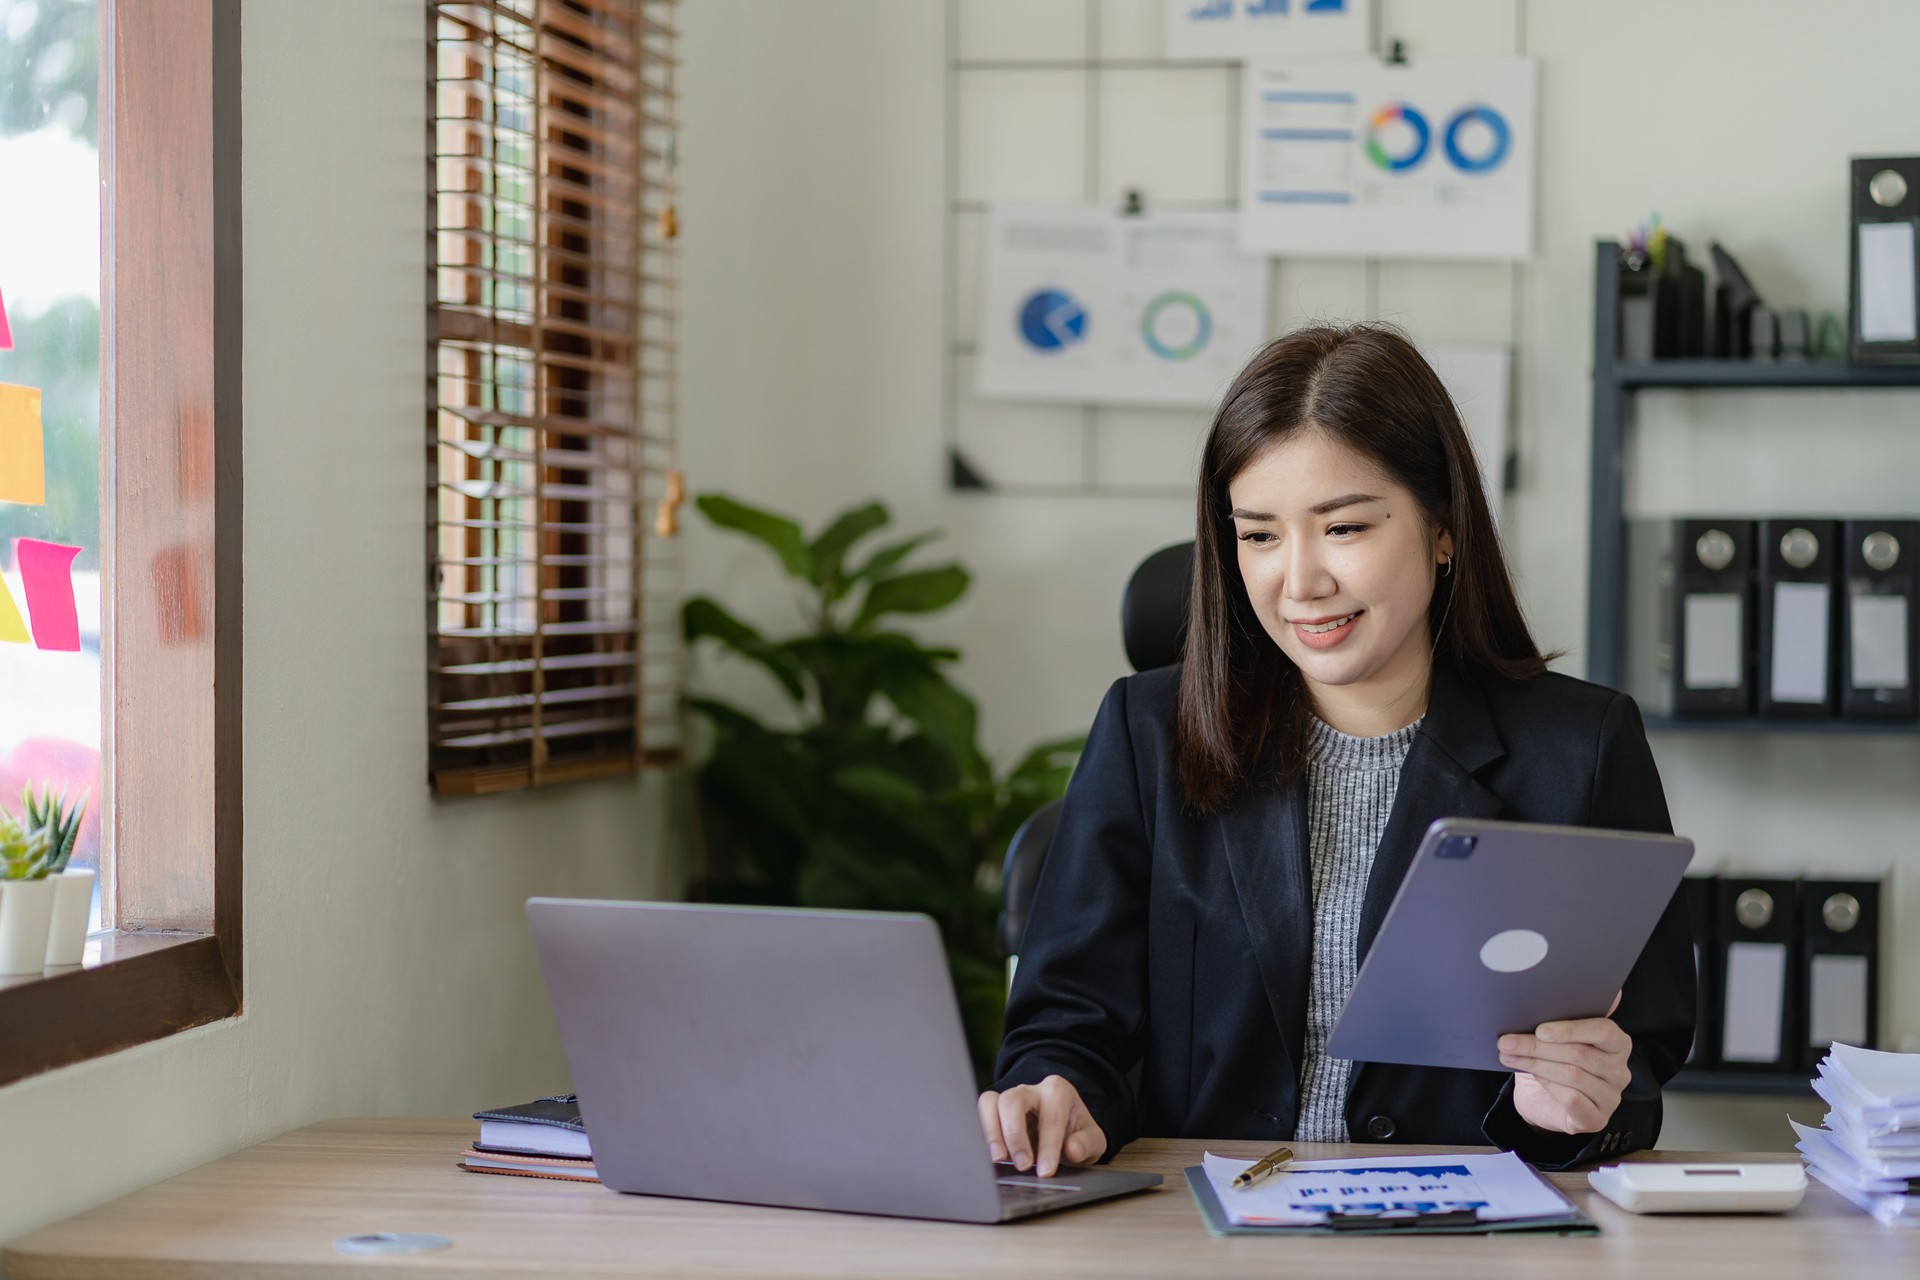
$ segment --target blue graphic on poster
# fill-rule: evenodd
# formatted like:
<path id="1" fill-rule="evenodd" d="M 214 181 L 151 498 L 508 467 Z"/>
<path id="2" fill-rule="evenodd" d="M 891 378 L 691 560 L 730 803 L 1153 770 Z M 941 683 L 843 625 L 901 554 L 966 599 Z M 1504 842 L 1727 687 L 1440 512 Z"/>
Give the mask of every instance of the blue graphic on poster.
<path id="1" fill-rule="evenodd" d="M 1039 351 L 1057 351 L 1072 346 L 1085 338 L 1087 326 L 1087 310 L 1070 294 L 1055 287 L 1036 291 L 1025 300 L 1019 315 L 1019 330 L 1024 341 Z"/>
<path id="2" fill-rule="evenodd" d="M 1462 109 L 1453 116 L 1444 133 L 1444 150 L 1450 162 L 1461 172 L 1471 174 L 1485 173 L 1497 168 L 1506 158 L 1511 148 L 1511 130 L 1504 116 L 1497 110 L 1484 104 L 1475 104 Z"/>
<path id="3" fill-rule="evenodd" d="M 1190 292 L 1175 290 L 1162 293 L 1151 300 L 1143 311 L 1141 325 L 1142 339 L 1149 350 L 1160 359 L 1175 361 L 1189 360 L 1205 349 L 1212 336 L 1213 324 L 1211 313 L 1201 299 Z"/>

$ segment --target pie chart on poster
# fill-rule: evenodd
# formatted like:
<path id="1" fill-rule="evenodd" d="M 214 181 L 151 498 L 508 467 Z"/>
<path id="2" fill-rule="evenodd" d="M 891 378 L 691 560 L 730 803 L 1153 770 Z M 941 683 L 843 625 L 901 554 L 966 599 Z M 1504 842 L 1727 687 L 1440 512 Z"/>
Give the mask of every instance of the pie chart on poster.
<path id="1" fill-rule="evenodd" d="M 1022 305 L 1019 318 L 1019 331 L 1024 341 L 1034 349 L 1047 352 L 1060 351 L 1084 340 L 1087 324 L 1087 314 L 1081 303 L 1070 294 L 1057 288 L 1040 289 L 1030 295 Z"/>

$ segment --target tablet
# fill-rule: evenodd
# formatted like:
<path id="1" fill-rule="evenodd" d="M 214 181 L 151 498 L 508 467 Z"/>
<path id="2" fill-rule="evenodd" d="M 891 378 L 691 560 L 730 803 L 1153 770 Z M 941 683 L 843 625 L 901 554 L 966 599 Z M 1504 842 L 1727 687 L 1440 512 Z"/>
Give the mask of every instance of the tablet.
<path id="1" fill-rule="evenodd" d="M 1604 1016 L 1679 886 L 1694 851 L 1691 840 L 1674 836 L 1536 824 L 1447 818 L 1430 825 L 1358 974 L 1326 1049 L 1329 1056 L 1353 1060 L 1502 1071 L 1496 1040 L 1507 1032 L 1531 1033 L 1542 1022 Z"/>

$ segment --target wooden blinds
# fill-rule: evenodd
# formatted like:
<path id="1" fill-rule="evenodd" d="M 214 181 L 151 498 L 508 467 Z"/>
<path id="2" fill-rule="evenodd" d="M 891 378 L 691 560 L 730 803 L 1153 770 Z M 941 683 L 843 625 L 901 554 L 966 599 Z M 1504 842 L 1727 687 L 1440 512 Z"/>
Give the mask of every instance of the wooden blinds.
<path id="1" fill-rule="evenodd" d="M 473 0 L 429 3 L 433 260 L 429 302 L 430 779 L 439 793 L 477 793 L 613 774 L 677 758 L 680 663 L 675 509 L 678 504 L 674 233 L 675 7 L 671 0 Z"/>

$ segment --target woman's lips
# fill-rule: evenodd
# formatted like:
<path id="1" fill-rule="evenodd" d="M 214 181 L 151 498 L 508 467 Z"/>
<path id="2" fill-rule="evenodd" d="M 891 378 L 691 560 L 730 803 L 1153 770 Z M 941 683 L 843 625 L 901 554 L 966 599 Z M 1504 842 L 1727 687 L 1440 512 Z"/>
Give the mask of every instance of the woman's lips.
<path id="1" fill-rule="evenodd" d="M 1298 639 L 1307 646 L 1314 649 L 1326 649 L 1338 645 L 1351 633 L 1364 611 L 1358 611 L 1345 617 L 1345 621 L 1329 630 L 1307 630 L 1308 624 L 1297 622 L 1291 624 Z M 1318 623 L 1315 627 L 1324 627 L 1326 623 Z"/>

